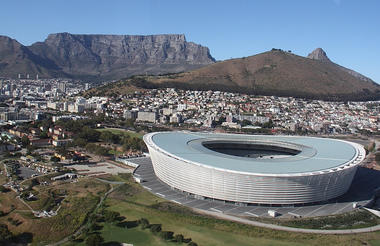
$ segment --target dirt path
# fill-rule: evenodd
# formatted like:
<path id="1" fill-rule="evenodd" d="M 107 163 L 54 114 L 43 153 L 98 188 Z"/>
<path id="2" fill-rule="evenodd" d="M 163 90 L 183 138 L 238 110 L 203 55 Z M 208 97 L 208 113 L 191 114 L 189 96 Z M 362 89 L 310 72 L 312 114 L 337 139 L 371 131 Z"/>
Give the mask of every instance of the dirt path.
<path id="1" fill-rule="evenodd" d="M 80 235 L 85 227 L 86 227 L 86 224 L 84 224 L 75 232 L 71 235 L 70 235 L 59 241 L 55 243 L 49 244 L 46 246 L 57 246 L 62 244 L 68 242 L 71 237 L 76 237 Z M 117 187 L 111 186 L 111 187 L 104 195 L 100 200 L 95 209 L 93 210 L 95 211 L 99 208 L 110 193 L 111 193 L 121 185 L 115 186 Z M 99 179 L 96 179 L 103 182 L 113 184 L 121 184 L 124 182 L 116 182 Z"/>

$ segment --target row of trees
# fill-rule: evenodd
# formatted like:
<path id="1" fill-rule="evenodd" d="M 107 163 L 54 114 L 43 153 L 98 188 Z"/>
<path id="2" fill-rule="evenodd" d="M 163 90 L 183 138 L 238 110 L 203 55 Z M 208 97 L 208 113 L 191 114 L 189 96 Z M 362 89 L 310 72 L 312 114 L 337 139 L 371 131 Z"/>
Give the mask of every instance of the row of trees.
<path id="1" fill-rule="evenodd" d="M 98 223 L 104 222 L 112 224 L 116 223 L 117 226 L 123 227 L 127 229 L 132 228 L 139 226 L 144 230 L 150 230 L 154 235 L 158 236 L 164 240 L 172 242 L 182 243 L 186 243 L 190 246 L 197 246 L 196 242 L 192 242 L 191 238 L 186 238 L 181 234 L 175 234 L 171 231 L 162 231 L 162 224 L 150 224 L 147 218 L 142 218 L 136 221 L 124 221 L 125 217 L 122 216 L 117 212 L 103 209 L 99 211 L 99 213 L 95 214 L 89 218 L 89 224 L 88 228 L 85 232 L 87 235 L 86 241 L 86 245 L 93 246 L 97 246 L 103 244 L 104 240 L 97 231 L 103 227 L 97 224 Z"/>
<path id="2" fill-rule="evenodd" d="M 174 232 L 170 231 L 163 231 L 162 228 L 161 224 L 150 224 L 148 220 L 146 218 L 142 218 L 136 222 L 143 229 L 149 229 L 153 234 L 157 235 L 163 239 L 169 241 L 180 243 L 188 243 L 189 246 L 197 246 L 196 242 L 192 242 L 191 238 L 187 238 L 187 239 L 181 234 L 175 234 L 174 236 Z"/>

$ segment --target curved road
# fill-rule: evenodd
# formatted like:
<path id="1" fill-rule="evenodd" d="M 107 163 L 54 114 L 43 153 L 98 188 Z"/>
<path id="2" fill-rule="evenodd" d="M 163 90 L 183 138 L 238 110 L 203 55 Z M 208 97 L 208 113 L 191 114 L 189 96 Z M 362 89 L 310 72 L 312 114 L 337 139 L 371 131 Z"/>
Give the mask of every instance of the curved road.
<path id="1" fill-rule="evenodd" d="M 194 208 L 195 211 L 204 214 L 210 215 L 218 218 L 227 220 L 241 223 L 269 229 L 279 230 L 291 232 L 307 233 L 318 234 L 350 234 L 370 232 L 379 231 L 380 229 L 380 225 L 364 228 L 352 229 L 332 230 L 310 229 L 297 228 L 277 225 L 264 223 L 241 218 L 225 214 L 209 211 Z"/>

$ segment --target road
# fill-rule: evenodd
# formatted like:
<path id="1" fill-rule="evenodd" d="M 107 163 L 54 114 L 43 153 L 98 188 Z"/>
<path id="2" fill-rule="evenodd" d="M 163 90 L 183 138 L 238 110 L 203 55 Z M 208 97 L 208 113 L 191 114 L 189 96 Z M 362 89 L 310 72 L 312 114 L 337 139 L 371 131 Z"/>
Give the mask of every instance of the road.
<path id="1" fill-rule="evenodd" d="M 305 233 L 318 234 L 352 234 L 369 232 L 380 231 L 380 225 L 378 225 L 371 227 L 354 229 L 332 230 L 309 229 L 298 228 L 269 224 L 264 223 L 241 218 L 217 212 L 207 211 L 200 209 L 193 209 L 198 213 L 210 215 L 218 218 L 250 225 L 260 227 L 276 230 L 286 231 L 291 232 Z"/>

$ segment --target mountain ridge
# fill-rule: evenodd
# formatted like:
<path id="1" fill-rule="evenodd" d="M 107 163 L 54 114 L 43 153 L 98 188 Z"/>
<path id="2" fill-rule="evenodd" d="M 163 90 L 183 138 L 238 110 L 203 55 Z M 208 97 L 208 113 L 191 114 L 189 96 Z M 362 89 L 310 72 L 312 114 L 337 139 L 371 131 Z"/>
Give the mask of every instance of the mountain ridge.
<path id="1" fill-rule="evenodd" d="M 344 67 L 331 61 L 328 57 L 325 51 L 321 48 L 317 48 L 308 55 L 307 58 L 317 60 L 324 62 L 329 62 L 338 66 L 344 71 L 350 74 L 359 79 L 369 82 L 373 81 L 369 78 L 351 69 L 347 68 Z"/>
<path id="2" fill-rule="evenodd" d="M 41 76 L 50 77 L 57 75 L 76 78 L 85 78 L 118 79 L 136 74 L 151 74 L 170 73 L 191 70 L 215 62 L 208 48 L 191 42 L 187 42 L 184 34 L 135 35 L 119 35 L 85 34 L 56 33 L 48 35 L 44 42 L 36 42 L 29 46 L 24 46 L 17 42 L 20 47 L 35 57 L 34 62 L 35 69 L 31 69 L 27 66 L 21 67 L 7 63 L 0 67 L 0 76 L 8 75 L 12 74 L 14 78 L 18 73 L 27 74 L 25 73 L 35 74 L 40 73 Z M 2 56 L 0 55 L 0 61 L 7 60 L 5 51 Z M 32 59 L 27 59 L 25 62 L 30 64 Z M 0 43 L 0 53 L 1 55 L 1 47 L 6 45 Z M 49 68 L 45 68 L 47 63 Z M 4 72 L 6 68 L 9 72 Z M 21 58 L 20 62 L 24 62 Z"/>

